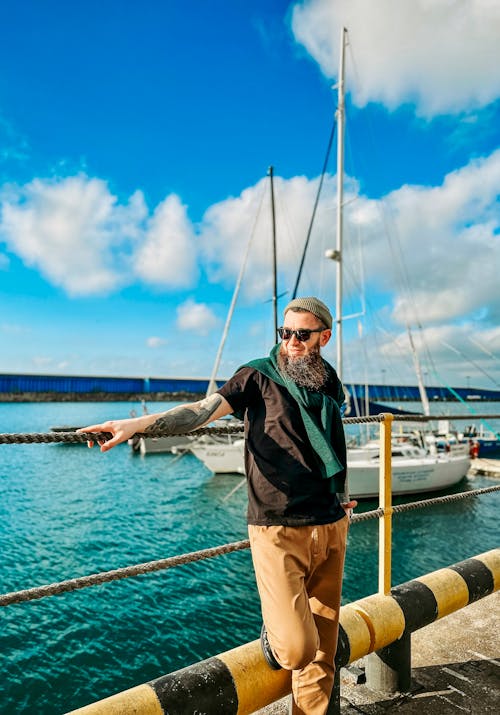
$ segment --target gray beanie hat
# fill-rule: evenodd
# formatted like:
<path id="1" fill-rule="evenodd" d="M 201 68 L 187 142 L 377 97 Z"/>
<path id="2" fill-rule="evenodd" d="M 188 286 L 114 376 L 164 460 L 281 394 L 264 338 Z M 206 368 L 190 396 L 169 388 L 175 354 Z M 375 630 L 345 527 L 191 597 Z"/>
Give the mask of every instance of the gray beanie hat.
<path id="1" fill-rule="evenodd" d="M 299 309 L 309 312 L 316 316 L 328 329 L 332 329 L 332 316 L 327 306 L 322 301 L 315 297 L 305 297 L 301 298 L 297 298 L 288 303 L 284 310 L 284 314 L 286 314 L 288 310 Z"/>

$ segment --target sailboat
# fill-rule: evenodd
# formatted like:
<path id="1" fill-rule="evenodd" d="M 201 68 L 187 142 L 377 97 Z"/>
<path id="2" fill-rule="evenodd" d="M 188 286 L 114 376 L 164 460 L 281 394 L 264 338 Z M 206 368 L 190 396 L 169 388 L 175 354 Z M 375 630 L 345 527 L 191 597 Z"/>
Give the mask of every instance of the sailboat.
<path id="1" fill-rule="evenodd" d="M 403 435 L 392 440 L 392 492 L 396 495 L 434 491 L 447 488 L 459 482 L 466 474 L 470 465 L 468 450 L 458 449 L 451 452 L 439 452 L 435 443 L 426 443 L 421 436 Z M 342 272 L 343 248 L 343 194 L 344 160 L 345 92 L 345 74 L 344 70 L 347 29 L 342 27 L 340 41 L 340 51 L 337 114 L 337 238 L 336 249 L 328 256 L 336 261 L 336 309 L 337 347 L 336 368 L 341 381 L 343 369 L 343 350 L 342 329 L 343 325 L 342 304 L 343 279 Z M 359 498 L 377 496 L 379 481 L 380 447 L 378 439 L 357 448 L 348 448 L 347 453 L 348 478 L 351 496 Z M 410 341 L 424 413 L 430 415 L 429 405 L 415 347 L 408 327 Z"/>
<path id="2" fill-rule="evenodd" d="M 225 440 L 206 436 L 194 440 L 190 443 L 188 449 L 214 473 L 244 473 L 243 457 L 244 451 L 244 439 L 238 435 L 227 435 Z M 278 298 L 277 283 L 276 223 L 275 218 L 274 183 L 274 167 L 270 166 L 268 172 L 270 181 L 272 232 L 273 280 L 273 295 L 272 295 L 274 339 L 276 339 L 278 324 L 277 302 Z M 214 365 L 207 395 L 216 390 L 216 377 L 220 363 L 222 352 L 241 283 L 246 262 L 245 258 L 236 286 L 219 350 Z M 220 425 L 228 424 L 227 419 L 219 421 Z M 250 241 L 247 246 L 247 257 L 250 245 Z M 230 418 L 235 422 L 237 418 Z"/>
<path id="3" fill-rule="evenodd" d="M 139 450 L 141 454 L 169 452 L 176 454 L 191 450 L 200 460 L 204 461 L 205 452 L 214 449 L 221 450 L 232 445 L 235 437 L 231 434 L 206 434 L 199 437 L 194 433 L 189 435 L 158 437 L 140 437 L 133 443 L 134 438 L 130 441 L 135 452 Z M 217 377 L 223 352 L 245 272 L 253 237 L 253 233 L 248 241 L 231 301 L 206 392 L 206 398 L 217 390 Z M 274 187 L 273 181 L 274 173 L 272 165 L 267 172 L 270 178 L 273 237 L 273 275 L 274 283 L 273 298 L 274 336 L 277 332 L 277 283 Z M 242 421 L 230 416 L 211 423 L 210 427 L 222 427 L 242 425 Z"/>
<path id="4" fill-rule="evenodd" d="M 188 444 L 190 438 L 184 435 L 176 436 L 154 437 L 144 437 L 135 435 L 128 440 L 129 446 L 134 454 L 140 454 L 144 456 L 148 454 L 168 453 L 173 451 L 177 447 L 182 447 Z M 147 415 L 148 411 L 145 400 L 142 400 L 142 413 Z M 131 410 L 130 414 L 131 418 L 136 416 L 135 410 Z"/>
<path id="5" fill-rule="evenodd" d="M 394 495 L 412 494 L 446 489 L 457 483 L 466 475 L 470 465 L 468 450 L 460 448 L 449 452 L 440 452 L 435 442 L 426 442 L 416 433 L 412 436 L 407 434 L 394 439 L 392 447 L 392 471 L 393 477 L 392 490 Z M 338 90 L 337 124 L 337 241 L 335 250 L 328 253 L 336 262 L 336 315 L 335 319 L 337 335 L 336 348 L 336 370 L 341 380 L 343 367 L 342 342 L 342 260 L 343 208 L 344 137 L 345 102 L 344 97 L 344 64 L 347 30 L 342 27 Z M 380 448 L 378 440 L 372 440 L 358 448 L 347 448 L 347 459 L 350 497 L 365 498 L 378 496 Z M 244 474 L 244 439 L 234 438 L 226 445 L 190 445 L 190 449 L 213 473 L 227 473 Z M 410 341 L 414 357 L 424 411 L 429 415 L 429 405 L 410 331 Z"/>
<path id="6" fill-rule="evenodd" d="M 188 435 L 177 435 L 175 436 L 147 437 L 133 437 L 128 441 L 133 451 L 139 453 L 143 456 L 148 454 L 171 453 L 181 448 L 187 447 L 191 439 Z"/>

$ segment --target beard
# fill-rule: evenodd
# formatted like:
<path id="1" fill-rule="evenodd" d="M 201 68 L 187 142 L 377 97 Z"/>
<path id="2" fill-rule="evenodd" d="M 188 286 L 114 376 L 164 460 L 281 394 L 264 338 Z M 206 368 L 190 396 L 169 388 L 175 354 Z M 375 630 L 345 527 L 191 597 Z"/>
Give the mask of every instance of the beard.
<path id="1" fill-rule="evenodd" d="M 312 352 L 303 357 L 291 358 L 280 350 L 277 357 L 278 366 L 281 373 L 289 379 L 293 380 L 298 386 L 314 391 L 319 391 L 325 384 L 327 380 L 327 370 L 321 357 L 319 351 Z"/>

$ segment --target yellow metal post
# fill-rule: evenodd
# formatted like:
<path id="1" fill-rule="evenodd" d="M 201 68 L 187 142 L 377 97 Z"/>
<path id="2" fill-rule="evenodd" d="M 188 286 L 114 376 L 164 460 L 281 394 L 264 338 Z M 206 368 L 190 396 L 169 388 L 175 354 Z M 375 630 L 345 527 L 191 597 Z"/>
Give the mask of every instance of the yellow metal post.
<path id="1" fill-rule="evenodd" d="M 379 477 L 379 507 L 384 510 L 384 515 L 379 520 L 379 593 L 386 595 L 391 591 L 391 563 L 392 541 L 392 475 L 391 430 L 393 415 L 385 412 L 380 425 L 380 454 Z"/>

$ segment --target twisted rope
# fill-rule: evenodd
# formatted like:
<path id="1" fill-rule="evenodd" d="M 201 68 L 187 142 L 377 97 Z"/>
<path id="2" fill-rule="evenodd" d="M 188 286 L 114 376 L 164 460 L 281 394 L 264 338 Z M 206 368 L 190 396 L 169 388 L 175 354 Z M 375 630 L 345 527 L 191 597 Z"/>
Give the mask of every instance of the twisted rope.
<path id="1" fill-rule="evenodd" d="M 0 444 L 43 443 L 69 443 L 73 444 L 84 443 L 88 441 L 109 440 L 112 436 L 110 432 L 90 433 L 62 432 L 50 432 L 48 433 L 0 433 Z M 200 428 L 194 431 L 183 434 L 188 434 L 194 437 L 205 435 L 219 435 L 243 433 L 243 425 L 239 426 L 216 427 L 210 427 Z M 157 429 L 142 433 L 135 433 L 137 437 L 149 438 L 167 436 L 173 435 L 165 430 Z"/>
<path id="2" fill-rule="evenodd" d="M 46 597 L 126 578 L 168 569 L 181 565 L 211 558 L 221 555 L 247 549 L 250 545 L 248 539 L 194 552 L 117 569 L 109 571 L 71 579 L 64 581 L 0 595 L 0 607 L 40 599 Z M 428 506 L 450 502 L 500 490 L 500 485 L 479 489 L 395 506 L 388 510 L 394 513 L 400 513 Z M 373 510 L 352 516 L 351 523 L 359 523 L 384 516 L 385 512 L 384 508 Z"/>
<path id="3" fill-rule="evenodd" d="M 492 486 L 470 491 L 436 497 L 431 498 L 405 504 L 397 505 L 391 507 L 389 512 L 396 514 L 415 510 L 426 506 L 430 506 L 462 500 L 467 498 L 484 494 L 491 492 L 500 491 L 500 484 Z M 351 519 L 351 523 L 355 523 L 369 520 L 375 518 L 380 518 L 384 515 L 386 510 L 382 507 L 375 510 L 353 515 Z"/>
<path id="4" fill-rule="evenodd" d="M 391 416 L 394 422 L 423 422 L 421 423 L 443 420 L 453 421 L 460 420 L 480 419 L 499 419 L 500 415 L 493 414 L 485 415 L 479 414 L 469 415 L 441 415 L 443 416 L 433 415 L 414 414 L 403 415 L 387 413 L 379 413 L 378 415 L 374 415 L 362 417 L 346 417 L 342 419 L 345 424 L 368 423 L 376 423 L 386 421 L 387 416 Z"/>
<path id="5" fill-rule="evenodd" d="M 107 440 L 111 438 L 111 434 L 107 432 L 95 433 L 55 432 L 47 433 L 0 433 L 0 444 L 43 443 L 84 443 L 88 441 Z M 204 435 L 226 435 L 243 433 L 244 428 L 243 424 L 235 426 L 211 427 L 200 428 L 188 433 L 184 433 L 175 436 L 189 435 L 194 437 Z M 450 420 L 460 420 L 469 419 L 471 415 L 456 415 L 430 416 L 415 414 L 417 415 L 392 415 L 393 421 L 412 422 L 428 422 L 443 419 Z M 343 424 L 381 423 L 385 421 L 388 413 L 381 413 L 377 415 L 362 417 L 351 417 L 343 418 Z M 145 433 L 136 433 L 137 437 L 147 438 L 173 436 L 170 432 L 159 428 L 154 430 L 149 430 Z M 477 419 L 498 419 L 500 415 L 473 415 Z"/>
<path id="6" fill-rule="evenodd" d="M 385 417 L 384 413 L 379 415 L 375 415 L 362 417 L 344 417 L 342 420 L 343 423 L 346 424 L 378 423 L 384 421 Z"/>
<path id="7" fill-rule="evenodd" d="M 500 491 L 500 484 L 466 492 L 462 492 L 455 494 L 446 495 L 439 497 L 435 497 L 431 499 L 414 502 L 406 504 L 396 505 L 392 507 L 392 513 L 401 513 L 421 508 L 425 505 L 435 506 L 435 505 L 448 503 L 465 499 L 474 496 L 476 496 L 492 492 Z"/>
<path id="8" fill-rule="evenodd" d="M 109 582 L 139 575 L 167 569 L 177 566 L 210 558 L 223 554 L 249 548 L 249 540 L 245 540 L 159 560 L 116 569 L 109 571 L 71 579 L 64 581 L 0 595 L 0 606 L 4 606 L 38 599 Z"/>

